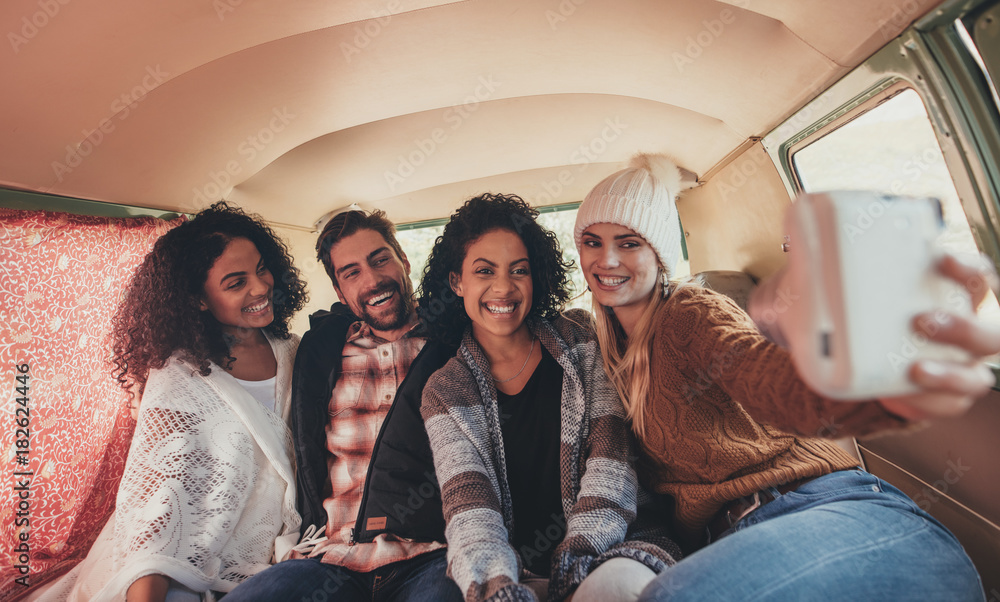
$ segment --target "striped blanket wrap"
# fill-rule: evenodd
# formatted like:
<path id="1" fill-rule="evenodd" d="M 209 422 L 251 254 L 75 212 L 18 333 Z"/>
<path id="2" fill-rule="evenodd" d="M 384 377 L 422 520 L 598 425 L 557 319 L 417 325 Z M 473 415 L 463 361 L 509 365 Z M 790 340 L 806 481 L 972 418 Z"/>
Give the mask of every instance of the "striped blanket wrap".
<path id="1" fill-rule="evenodd" d="M 571 594 L 587 575 L 610 557 L 634 558 L 658 573 L 674 563 L 681 553 L 658 524 L 638 530 L 633 524 L 642 493 L 629 460 L 634 448 L 621 399 L 605 375 L 589 312 L 575 309 L 551 322 L 529 317 L 528 327 L 563 369 L 561 401 L 560 461 L 562 508 L 567 518 L 565 535 L 553 554 L 548 598 L 556 602 Z M 457 356 L 431 377 L 423 392 L 422 409 L 442 493 L 448 545 L 448 573 L 464 592 L 466 601 L 536 600 L 532 590 L 518 583 L 522 562 L 510 542 L 514 513 L 508 484 L 495 385 L 486 355 L 467 330 Z"/>

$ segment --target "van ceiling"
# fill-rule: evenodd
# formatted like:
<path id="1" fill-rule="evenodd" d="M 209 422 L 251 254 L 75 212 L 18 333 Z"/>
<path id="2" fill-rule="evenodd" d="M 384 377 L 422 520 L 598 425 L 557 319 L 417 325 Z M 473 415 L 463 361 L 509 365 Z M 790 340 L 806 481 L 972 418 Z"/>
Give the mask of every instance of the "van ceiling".
<path id="1" fill-rule="evenodd" d="M 427 0 L 336 1 L 322 0 L 175 0 L 151 2 L 100 0 L 4 0 L 0 9 L 8 46 L 0 54 L 2 125 L 0 140 L 0 186 L 152 208 L 193 212 L 221 197 L 232 200 L 276 223 L 311 229 L 325 213 L 352 204 L 385 209 L 397 223 L 447 216 L 465 197 L 485 191 L 517 193 L 539 205 L 578 201 L 591 186 L 639 150 L 667 152 L 695 174 L 705 174 L 753 135 L 760 137 L 938 3 L 926 0 L 670 0 L 474 0 L 456 3 Z"/>

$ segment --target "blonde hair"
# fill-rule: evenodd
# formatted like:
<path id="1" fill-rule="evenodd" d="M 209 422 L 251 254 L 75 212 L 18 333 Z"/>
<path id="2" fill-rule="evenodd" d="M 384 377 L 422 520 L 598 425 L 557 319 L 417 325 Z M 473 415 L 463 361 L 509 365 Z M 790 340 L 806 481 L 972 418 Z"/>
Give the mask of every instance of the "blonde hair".
<path id="1" fill-rule="evenodd" d="M 671 287 L 661 269 L 660 280 L 664 285 L 655 287 L 630 337 L 626 335 L 612 308 L 600 305 L 592 296 L 593 307 L 596 318 L 596 331 L 601 352 L 605 371 L 621 398 L 634 433 L 641 441 L 645 435 L 644 412 L 650 396 L 652 341 L 656 314 L 671 292 Z"/>

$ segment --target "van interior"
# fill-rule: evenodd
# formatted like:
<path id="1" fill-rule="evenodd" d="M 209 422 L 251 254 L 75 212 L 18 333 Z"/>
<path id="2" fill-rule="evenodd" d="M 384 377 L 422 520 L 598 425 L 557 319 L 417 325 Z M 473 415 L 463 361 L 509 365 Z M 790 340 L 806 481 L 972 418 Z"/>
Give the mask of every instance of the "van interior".
<path id="1" fill-rule="evenodd" d="M 641 150 L 675 157 L 689 187 L 678 201 L 685 248 L 683 273 L 698 274 L 738 297 L 785 265 L 783 214 L 800 192 L 860 188 L 941 198 L 947 225 L 945 247 L 961 253 L 982 252 L 1000 266 L 1000 104 L 995 83 L 1000 75 L 1000 5 L 994 0 L 844 0 L 840 2 L 760 0 L 355 0 L 176 0 L 165 2 L 6 0 L 0 8 L 5 45 L 0 51 L 0 289 L 0 360 L 10 397 L 30 398 L 30 436 L 15 433 L 13 409 L 0 432 L 0 455 L 6 460 L 9 503 L 0 506 L 0 567 L 0 601 L 23 596 L 26 573 L 32 587 L 55 577 L 82 557 L 111 510 L 132 427 L 126 400 L 102 363 L 107 315 L 148 245 L 175 220 L 223 199 L 263 216 L 286 241 L 309 284 L 310 303 L 293 324 L 299 335 L 308 328 L 308 314 L 337 300 L 313 248 L 317 233 L 331 216 L 349 206 L 384 210 L 397 225 L 416 278 L 440 226 L 465 199 L 483 192 L 517 193 L 539 209 L 571 255 L 573 211 L 588 190 Z M 1000 394 L 995 389 L 962 418 L 938 421 L 916 433 L 843 442 L 867 469 L 902 489 L 958 536 L 981 573 L 988 601 L 1000 601 Z M 16 496 L 17 472 L 30 472 L 29 511 Z M 31 571 L 21 571 L 16 549 L 30 546 Z M 980 313 L 1000 322 L 1000 307 L 990 298 Z"/>

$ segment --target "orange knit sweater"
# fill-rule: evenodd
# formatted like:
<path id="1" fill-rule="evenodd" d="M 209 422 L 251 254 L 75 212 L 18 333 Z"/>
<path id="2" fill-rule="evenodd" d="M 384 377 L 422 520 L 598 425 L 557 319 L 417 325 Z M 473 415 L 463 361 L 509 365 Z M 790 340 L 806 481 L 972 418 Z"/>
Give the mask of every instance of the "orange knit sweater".
<path id="1" fill-rule="evenodd" d="M 827 400 L 809 390 L 797 375 L 788 352 L 764 338 L 747 315 L 726 296 L 694 285 L 677 288 L 660 309 L 652 344 L 650 401 L 644 411 L 646 433 L 642 443 L 644 455 L 638 468 L 648 488 L 675 497 L 677 518 L 683 526 L 697 530 L 706 525 L 725 503 L 767 487 L 857 466 L 858 461 L 832 442 L 819 438 L 853 436 L 902 427 L 908 423 L 888 413 L 876 402 L 842 402 Z"/>

